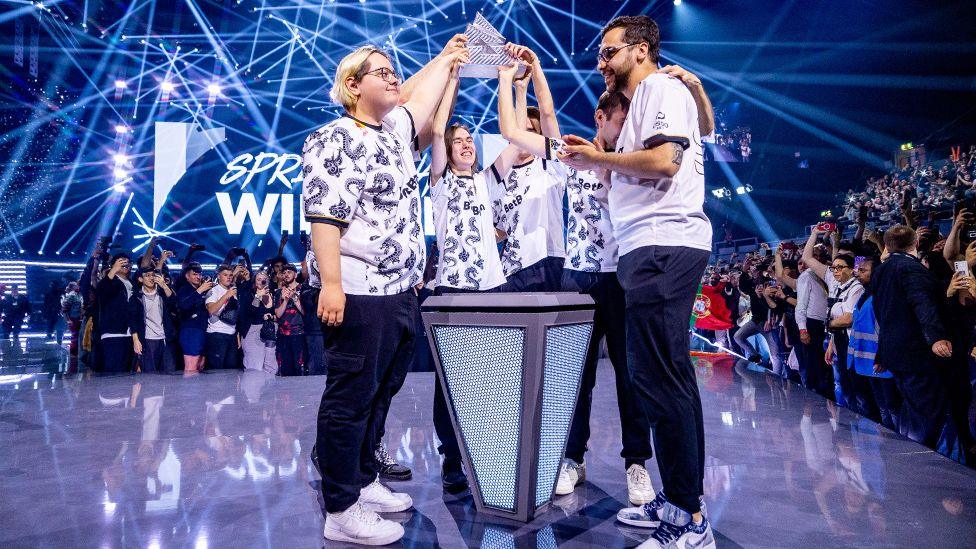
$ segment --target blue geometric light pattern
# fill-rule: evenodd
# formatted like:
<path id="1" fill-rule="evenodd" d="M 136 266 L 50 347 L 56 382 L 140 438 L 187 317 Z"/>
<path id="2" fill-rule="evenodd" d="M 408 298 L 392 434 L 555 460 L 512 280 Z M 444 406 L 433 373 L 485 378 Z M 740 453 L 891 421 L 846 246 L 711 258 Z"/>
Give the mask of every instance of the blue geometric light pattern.
<path id="1" fill-rule="evenodd" d="M 550 500 L 565 447 L 570 424 L 572 420 L 581 377 L 592 330 L 592 323 L 584 323 L 549 327 L 546 332 L 546 353 L 544 369 L 537 485 L 536 490 L 536 509 Z"/>
<path id="2" fill-rule="evenodd" d="M 433 330 L 441 363 L 465 446 L 471 459 L 475 474 L 486 506 L 514 512 L 516 504 L 516 482 L 518 462 L 522 384 L 522 370 L 525 336 L 523 328 L 452 326 L 434 326 Z"/>

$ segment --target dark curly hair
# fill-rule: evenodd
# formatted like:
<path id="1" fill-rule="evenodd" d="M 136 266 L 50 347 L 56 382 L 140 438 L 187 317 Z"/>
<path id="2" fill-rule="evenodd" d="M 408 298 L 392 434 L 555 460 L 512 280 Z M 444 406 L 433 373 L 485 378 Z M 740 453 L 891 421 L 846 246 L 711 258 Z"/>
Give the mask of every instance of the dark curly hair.
<path id="1" fill-rule="evenodd" d="M 657 64 L 660 57 L 660 31 L 656 22 L 650 17 L 643 15 L 637 16 L 619 16 L 608 23 L 601 31 L 601 38 L 613 29 L 624 28 L 624 39 L 627 44 L 644 42 L 648 44 L 648 50 L 652 61 Z"/>

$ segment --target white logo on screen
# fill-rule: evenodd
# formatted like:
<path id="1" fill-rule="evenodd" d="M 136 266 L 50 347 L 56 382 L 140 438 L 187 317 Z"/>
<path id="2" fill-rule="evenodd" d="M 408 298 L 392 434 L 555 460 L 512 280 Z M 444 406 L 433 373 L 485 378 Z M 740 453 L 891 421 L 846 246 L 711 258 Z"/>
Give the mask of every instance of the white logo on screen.
<path id="1" fill-rule="evenodd" d="M 260 152 L 240 154 L 228 162 L 221 178 L 213 183 L 214 195 L 228 234 L 239 235 L 247 223 L 257 235 L 266 235 L 276 217 L 280 222 L 280 230 L 294 234 L 296 211 L 302 203 L 293 195 L 296 188 L 300 193 L 302 176 L 300 154 Z M 155 153 L 153 219 L 154 225 L 171 192 L 193 164 L 208 152 L 226 140 L 224 127 L 205 130 L 193 123 L 156 122 L 155 127 Z M 251 185 L 254 176 L 270 172 L 266 189 L 262 195 L 255 194 Z M 300 230 L 311 231 L 300 210 L 297 215 Z M 232 194 L 228 190 L 239 188 L 241 192 Z M 194 216 L 201 220 L 206 216 Z M 273 192 L 279 187 L 281 192 Z M 199 185 L 207 182 L 195 182 Z"/>

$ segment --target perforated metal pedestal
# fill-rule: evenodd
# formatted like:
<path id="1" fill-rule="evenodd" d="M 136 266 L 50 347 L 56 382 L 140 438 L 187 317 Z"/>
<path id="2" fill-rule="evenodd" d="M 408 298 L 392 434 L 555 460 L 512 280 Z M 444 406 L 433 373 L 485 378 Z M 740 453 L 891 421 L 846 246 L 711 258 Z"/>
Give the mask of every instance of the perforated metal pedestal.
<path id="1" fill-rule="evenodd" d="M 478 511 L 527 522 L 547 508 L 553 493 L 579 390 L 582 371 L 592 331 L 594 303 L 589 296 L 573 293 L 455 294 L 428 298 L 421 309 L 438 376 L 448 402 L 452 423 L 462 451 L 466 472 Z"/>

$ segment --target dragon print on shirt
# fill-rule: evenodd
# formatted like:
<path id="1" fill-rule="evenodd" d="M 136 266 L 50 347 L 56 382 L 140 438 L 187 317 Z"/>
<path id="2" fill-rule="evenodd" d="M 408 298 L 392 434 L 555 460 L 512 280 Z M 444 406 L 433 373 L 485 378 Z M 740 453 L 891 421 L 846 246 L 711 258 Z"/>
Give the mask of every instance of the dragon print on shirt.
<path id="1" fill-rule="evenodd" d="M 389 295 L 405 291 L 420 280 L 425 259 L 425 247 L 422 234 L 418 177 L 408 144 L 415 134 L 408 111 L 397 107 L 385 118 L 381 126 L 370 126 L 345 116 L 318 129 L 307 138 L 303 151 L 303 205 L 306 218 L 312 222 L 330 223 L 341 228 L 340 253 L 342 260 L 343 286 L 347 293 Z"/>
<path id="2" fill-rule="evenodd" d="M 473 176 L 458 176 L 449 170 L 438 184 L 432 188 L 435 224 L 437 230 L 438 246 L 441 252 L 437 270 L 437 285 L 476 290 L 493 288 L 504 282 L 504 276 L 496 253 L 493 261 L 486 262 L 484 255 L 489 252 L 495 252 L 494 238 L 490 238 L 491 250 L 487 250 L 489 235 L 494 236 L 494 226 L 491 222 L 492 210 L 490 206 L 489 172 L 483 171 Z"/>
<path id="3" fill-rule="evenodd" d="M 566 245 L 567 259 L 565 267 L 572 270 L 588 272 L 615 271 L 617 262 L 617 250 L 610 223 L 608 209 L 606 202 L 607 192 L 606 186 L 591 171 L 579 172 L 567 166 L 567 190 L 570 207 L 567 223 Z"/>

